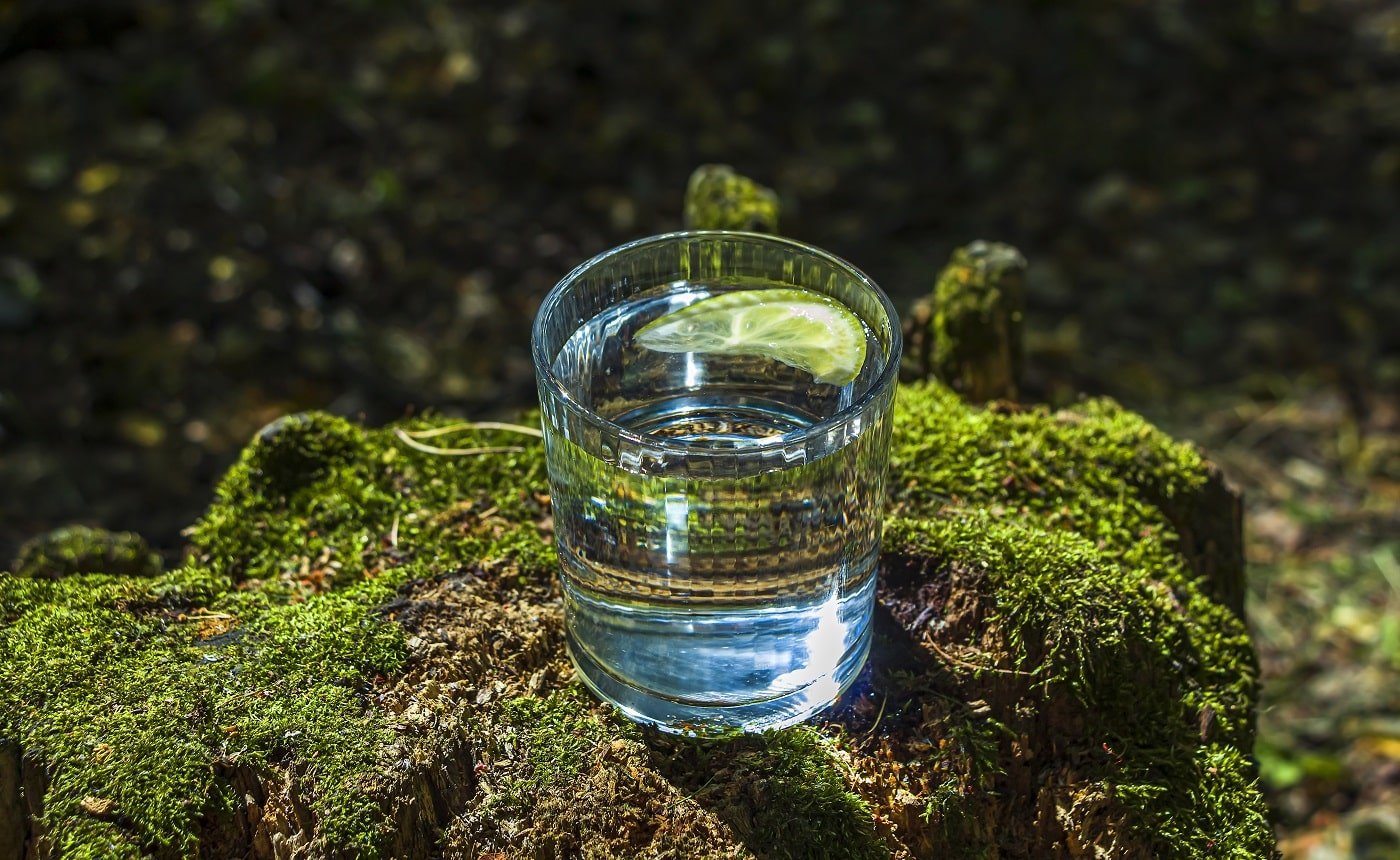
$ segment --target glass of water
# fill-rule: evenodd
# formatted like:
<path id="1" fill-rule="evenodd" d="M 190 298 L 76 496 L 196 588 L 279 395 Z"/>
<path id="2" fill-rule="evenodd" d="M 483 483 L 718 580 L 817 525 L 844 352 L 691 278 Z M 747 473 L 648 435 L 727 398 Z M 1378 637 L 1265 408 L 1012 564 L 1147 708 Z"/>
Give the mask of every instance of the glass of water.
<path id="1" fill-rule="evenodd" d="M 570 654 L 584 683 L 636 721 L 685 734 L 764 730 L 798 723 L 837 699 L 860 672 L 869 650 L 892 406 L 901 345 L 897 314 L 878 286 L 851 265 L 821 250 L 787 239 L 755 234 L 700 231 L 653 236 L 605 252 L 571 271 L 546 297 L 533 326 L 532 349 L 539 388 Z M 704 307 L 741 308 L 735 329 L 766 331 L 751 310 L 774 296 L 831 309 L 863 340 L 848 372 L 814 372 L 773 349 L 649 349 L 638 334 L 648 324 L 720 294 L 769 291 Z"/>

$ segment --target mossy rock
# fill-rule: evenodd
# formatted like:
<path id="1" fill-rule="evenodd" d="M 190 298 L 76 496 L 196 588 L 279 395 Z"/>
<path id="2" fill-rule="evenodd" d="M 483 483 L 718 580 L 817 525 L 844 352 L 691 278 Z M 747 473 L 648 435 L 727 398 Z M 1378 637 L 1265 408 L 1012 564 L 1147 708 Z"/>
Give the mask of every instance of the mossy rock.
<path id="1" fill-rule="evenodd" d="M 1175 524 L 1211 496 L 1213 475 L 1200 456 L 1109 401 L 1088 401 L 1069 411 L 969 406 L 936 382 L 905 384 L 898 396 L 875 650 L 865 674 L 836 708 L 806 725 L 762 736 L 703 742 L 656 736 L 620 719 L 577 687 L 564 653 L 542 446 L 532 438 L 473 428 L 440 437 L 456 447 L 517 445 L 522 449 L 470 457 L 439 457 L 408 446 L 400 432 L 447 424 L 430 418 L 374 430 L 323 414 L 300 415 L 260 434 L 223 480 L 180 568 L 149 577 L 85 566 L 0 575 L 0 857 L 615 857 L 730 858 L 1035 857 L 1265 857 L 1274 844 L 1250 758 L 1257 668 L 1244 625 L 1226 602 L 1234 584 Z"/>

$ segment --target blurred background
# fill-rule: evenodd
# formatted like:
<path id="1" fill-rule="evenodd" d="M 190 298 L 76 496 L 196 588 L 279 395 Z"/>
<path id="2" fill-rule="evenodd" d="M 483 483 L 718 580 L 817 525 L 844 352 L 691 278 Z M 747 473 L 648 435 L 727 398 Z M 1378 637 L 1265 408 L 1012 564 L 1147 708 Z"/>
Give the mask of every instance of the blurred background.
<path id="1" fill-rule="evenodd" d="M 256 428 L 285 412 L 317 407 L 379 423 L 424 408 L 479 417 L 510 415 L 534 402 L 527 327 L 544 292 L 577 261 L 629 238 L 678 227 L 685 180 L 698 163 L 722 161 L 778 190 L 784 202 L 782 231 L 854 260 L 905 307 L 928 291 L 952 247 L 980 237 L 1014 243 L 1030 258 L 1030 399 L 1067 403 L 1083 393 L 1111 395 L 1208 448 L 1249 496 L 1250 612 L 1266 680 L 1258 756 L 1289 857 L 1400 857 L 1400 4 L 1370 0 L 927 2 L 613 3 L 225 0 L 0 0 L 0 566 L 26 536 L 72 521 L 142 532 L 173 558 L 221 472 Z"/>

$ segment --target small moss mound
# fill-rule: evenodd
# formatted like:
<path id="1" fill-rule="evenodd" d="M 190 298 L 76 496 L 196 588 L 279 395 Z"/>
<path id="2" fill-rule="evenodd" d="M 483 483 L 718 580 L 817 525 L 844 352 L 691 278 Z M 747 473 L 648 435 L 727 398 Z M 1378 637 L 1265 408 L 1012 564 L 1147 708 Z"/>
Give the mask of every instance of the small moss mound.
<path id="1" fill-rule="evenodd" d="M 351 464 L 363 451 L 364 437 L 358 428 L 343 419 L 319 413 L 298 413 L 284 416 L 267 425 L 256 434 L 243 463 L 251 486 L 259 495 L 283 498 L 332 474 L 338 469 Z"/>
<path id="2" fill-rule="evenodd" d="M 729 165 L 702 165 L 692 173 L 687 186 L 684 208 L 685 223 L 690 229 L 713 230 L 734 230 L 769 233 L 777 233 L 780 206 L 779 198 L 773 190 L 735 172 Z"/>
<path id="3" fill-rule="evenodd" d="M 0 575 L 0 745 L 20 748 L 42 784 L 41 814 L 24 833 L 64 858 L 245 853 L 274 835 L 308 856 L 388 856 L 785 857 L 1046 856 L 1065 845 L 1110 856 L 1268 857 L 1273 845 L 1250 761 L 1255 664 L 1241 620 L 1208 595 L 1159 505 L 1200 492 L 1206 469 L 1199 455 L 1106 400 L 1063 411 L 971 408 L 936 383 L 903 386 L 897 404 L 877 645 L 870 668 L 842 706 L 812 724 L 756 738 L 702 743 L 655 737 L 621 720 L 566 680 L 542 444 L 496 430 L 453 429 L 451 447 L 518 445 L 524 450 L 473 457 L 436 456 L 407 446 L 398 434 L 447 424 L 432 418 L 372 431 L 324 414 L 295 415 L 262 431 L 222 481 L 179 569 L 133 576 L 122 554 L 30 552 L 12 575 Z"/>
<path id="4" fill-rule="evenodd" d="M 128 532 L 117 533 L 83 526 L 68 526 L 44 534 L 29 541 L 22 546 L 11 568 L 15 576 L 54 579 L 85 573 L 106 573 L 122 576 L 150 577 L 158 575 L 163 568 L 159 555 L 152 551 L 141 536 Z"/>

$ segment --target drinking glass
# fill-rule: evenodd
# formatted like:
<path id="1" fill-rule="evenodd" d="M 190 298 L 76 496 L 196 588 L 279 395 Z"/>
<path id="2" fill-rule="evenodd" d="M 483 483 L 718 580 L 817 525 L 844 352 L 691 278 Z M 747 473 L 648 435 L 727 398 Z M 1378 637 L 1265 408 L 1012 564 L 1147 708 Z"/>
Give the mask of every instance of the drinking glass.
<path id="1" fill-rule="evenodd" d="M 892 407 L 901 343 L 896 311 L 881 290 L 856 268 L 828 253 L 789 239 L 740 232 L 692 231 L 644 238 L 605 252 L 575 268 L 546 296 L 534 323 L 532 341 L 545 440 L 569 651 L 583 683 L 634 720 L 687 735 L 760 730 L 798 723 L 832 702 L 856 679 L 869 651 Z M 658 352 L 634 343 L 635 332 L 652 320 L 718 292 L 772 288 L 806 290 L 836 299 L 857 317 L 866 339 L 865 362 L 849 385 L 818 382 L 806 370 L 760 355 Z"/>

